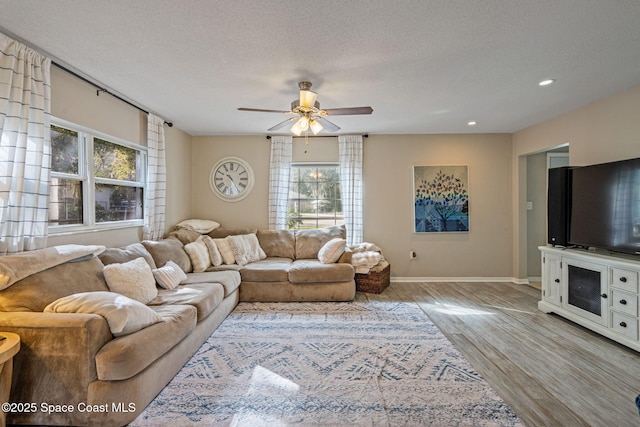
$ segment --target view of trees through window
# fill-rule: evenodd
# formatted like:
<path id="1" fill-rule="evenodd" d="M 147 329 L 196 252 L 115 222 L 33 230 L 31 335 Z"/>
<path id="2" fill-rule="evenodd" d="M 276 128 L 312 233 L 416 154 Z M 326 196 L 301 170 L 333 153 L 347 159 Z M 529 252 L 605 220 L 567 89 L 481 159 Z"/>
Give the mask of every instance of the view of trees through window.
<path id="1" fill-rule="evenodd" d="M 51 125 L 52 158 L 52 171 L 49 207 L 49 226 L 86 224 L 88 219 L 83 216 L 87 209 L 86 203 L 94 203 L 95 217 L 89 219 L 88 223 L 97 223 L 143 219 L 143 176 L 141 151 L 95 137 L 92 138 L 93 144 L 86 144 L 87 139 L 84 133 L 58 126 Z M 85 185 L 94 190 L 87 194 L 83 192 Z M 92 145 L 93 153 L 85 153 Z"/>
<path id="2" fill-rule="evenodd" d="M 341 197 L 338 165 L 333 164 L 311 165 L 293 164 L 291 170 L 287 222 L 287 228 L 292 229 L 315 228 L 343 224 L 344 220 L 341 203 Z"/>

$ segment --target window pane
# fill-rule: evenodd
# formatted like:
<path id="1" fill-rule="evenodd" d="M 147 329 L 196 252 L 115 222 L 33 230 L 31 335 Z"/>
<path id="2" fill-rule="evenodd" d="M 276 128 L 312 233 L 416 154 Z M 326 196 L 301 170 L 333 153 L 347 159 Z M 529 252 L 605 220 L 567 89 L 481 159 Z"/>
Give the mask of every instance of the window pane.
<path id="1" fill-rule="evenodd" d="M 94 138 L 94 173 L 96 177 L 132 181 L 141 181 L 138 173 L 139 157 L 139 151 L 97 138 Z"/>
<path id="2" fill-rule="evenodd" d="M 50 187 L 51 191 L 49 201 L 49 217 L 48 222 L 50 226 L 54 226 L 76 224 L 83 224 L 82 199 L 82 184 L 80 181 L 64 179 L 60 179 L 52 177 Z"/>
<path id="3" fill-rule="evenodd" d="M 78 162 L 78 132 L 51 125 L 52 171 L 79 175 Z"/>
<path id="4" fill-rule="evenodd" d="M 112 221 L 119 221 L 141 219 L 143 218 L 143 193 L 142 188 L 101 184 L 96 184 L 95 199 L 95 214 L 97 223 Z"/>
<path id="5" fill-rule="evenodd" d="M 344 223 L 340 198 L 339 177 L 339 166 L 310 166 L 294 165 L 292 168 L 288 208 L 287 227 L 291 229 L 306 228 L 314 228 L 340 224 Z"/>

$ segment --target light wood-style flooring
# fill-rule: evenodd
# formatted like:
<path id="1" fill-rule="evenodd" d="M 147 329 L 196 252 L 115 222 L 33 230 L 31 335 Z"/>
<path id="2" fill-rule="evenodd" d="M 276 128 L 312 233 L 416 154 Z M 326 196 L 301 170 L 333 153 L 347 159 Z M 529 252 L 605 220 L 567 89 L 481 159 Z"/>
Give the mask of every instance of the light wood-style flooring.
<path id="1" fill-rule="evenodd" d="M 640 426 L 640 416 L 633 401 L 640 392 L 640 354 L 558 316 L 536 310 L 541 291 L 530 286 L 504 283 L 403 283 L 392 283 L 382 294 L 358 293 L 356 300 L 390 300 L 415 301 L 473 366 L 516 413 L 527 426 Z"/>

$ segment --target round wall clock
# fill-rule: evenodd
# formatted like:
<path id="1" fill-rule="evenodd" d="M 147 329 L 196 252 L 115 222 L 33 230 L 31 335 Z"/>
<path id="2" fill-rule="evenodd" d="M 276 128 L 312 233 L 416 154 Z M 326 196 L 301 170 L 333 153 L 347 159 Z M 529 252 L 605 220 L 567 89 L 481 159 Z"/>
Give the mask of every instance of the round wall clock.
<path id="1" fill-rule="evenodd" d="M 226 157 L 219 160 L 213 167 L 210 173 L 209 182 L 211 189 L 215 195 L 224 200 L 233 202 L 241 200 L 249 194 L 254 184 L 254 176 L 253 171 L 249 164 L 244 160 L 237 157 Z"/>

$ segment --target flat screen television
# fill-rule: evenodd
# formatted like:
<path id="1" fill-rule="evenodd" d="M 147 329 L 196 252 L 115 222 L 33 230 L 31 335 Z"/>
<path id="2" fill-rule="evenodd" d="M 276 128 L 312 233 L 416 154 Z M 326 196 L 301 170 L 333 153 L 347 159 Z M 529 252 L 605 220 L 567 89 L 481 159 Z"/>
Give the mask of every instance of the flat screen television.
<path id="1" fill-rule="evenodd" d="M 618 252 L 640 255 L 640 158 L 572 168 L 570 229 L 569 234 L 569 244 L 582 247 L 593 247 Z"/>

